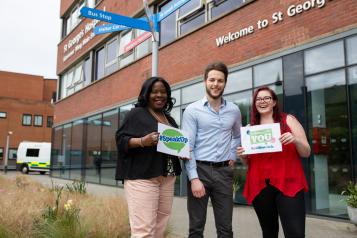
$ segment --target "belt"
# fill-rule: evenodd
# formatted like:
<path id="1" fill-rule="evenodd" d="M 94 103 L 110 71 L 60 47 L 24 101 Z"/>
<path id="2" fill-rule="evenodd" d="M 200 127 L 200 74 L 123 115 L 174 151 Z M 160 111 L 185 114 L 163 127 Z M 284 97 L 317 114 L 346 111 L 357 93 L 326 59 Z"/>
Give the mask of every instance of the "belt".
<path id="1" fill-rule="evenodd" d="M 225 167 L 229 165 L 229 161 L 228 160 L 226 161 L 218 162 L 204 161 L 196 160 L 197 165 L 198 164 L 202 164 L 207 165 L 213 167 Z"/>

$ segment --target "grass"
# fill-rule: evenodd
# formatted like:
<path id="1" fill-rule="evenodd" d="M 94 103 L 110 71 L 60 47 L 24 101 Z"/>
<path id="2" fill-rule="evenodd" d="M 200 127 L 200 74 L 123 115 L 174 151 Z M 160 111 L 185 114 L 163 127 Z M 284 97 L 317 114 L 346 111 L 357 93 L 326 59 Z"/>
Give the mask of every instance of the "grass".
<path id="1" fill-rule="evenodd" d="M 38 238 L 63 238 L 67 237 L 76 238 L 82 238 L 130 237 L 130 229 L 128 219 L 128 215 L 126 202 L 119 197 L 97 197 L 86 194 L 85 184 L 79 182 L 63 187 L 53 184 L 51 188 L 45 187 L 39 183 L 32 180 L 27 176 L 19 176 L 14 179 L 8 179 L 0 176 L 0 238 L 27 238 L 31 237 Z"/>

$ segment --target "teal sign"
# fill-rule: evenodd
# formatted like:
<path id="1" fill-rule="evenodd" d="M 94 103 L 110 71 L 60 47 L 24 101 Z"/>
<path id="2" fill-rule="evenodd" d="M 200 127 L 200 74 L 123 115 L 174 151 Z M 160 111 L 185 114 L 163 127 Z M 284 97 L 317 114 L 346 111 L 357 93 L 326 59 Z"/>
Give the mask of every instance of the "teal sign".
<path id="1" fill-rule="evenodd" d="M 176 130 L 172 129 L 165 129 L 160 135 L 160 136 L 159 140 L 162 141 L 167 148 L 177 151 L 178 153 L 184 148 L 188 141 L 188 139 L 181 134 L 181 133 Z"/>

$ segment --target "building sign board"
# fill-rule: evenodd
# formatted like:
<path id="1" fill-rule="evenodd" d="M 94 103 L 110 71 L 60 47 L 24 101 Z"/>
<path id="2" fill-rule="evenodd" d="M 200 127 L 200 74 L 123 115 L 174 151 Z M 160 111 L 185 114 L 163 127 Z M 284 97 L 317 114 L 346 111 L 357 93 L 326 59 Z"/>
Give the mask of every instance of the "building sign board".
<path id="1" fill-rule="evenodd" d="M 158 14 L 158 22 L 162 21 L 163 19 L 167 17 L 174 12 L 179 8 L 189 2 L 191 0 L 178 0 L 174 3 L 167 9 L 166 10 L 159 13 Z"/>
<path id="2" fill-rule="evenodd" d="M 152 36 L 152 33 L 150 32 L 145 32 L 143 33 L 136 38 L 131 41 L 126 45 L 124 47 L 124 52 L 122 53 L 125 53 L 129 51 L 137 46 Z"/>
<path id="3" fill-rule="evenodd" d="M 271 14 L 271 19 L 260 19 L 256 21 L 256 24 L 249 25 L 242 28 L 237 31 L 233 32 L 228 32 L 227 34 L 220 36 L 216 38 L 216 46 L 219 47 L 247 36 L 266 28 L 271 24 L 277 24 L 283 21 L 285 14 L 289 17 L 293 17 L 302 14 L 307 11 L 314 9 L 319 9 L 323 8 L 326 4 L 328 0 L 307 0 L 301 3 L 289 5 L 285 11 L 276 11 Z M 332 1 L 334 0 L 329 0 Z"/>
<path id="4" fill-rule="evenodd" d="M 139 29 L 147 31 L 151 31 L 149 23 L 147 21 L 140 19 L 133 18 L 109 12 L 106 12 L 101 10 L 85 7 L 83 7 L 80 11 L 82 15 L 83 16 L 87 18 L 97 19 L 98 20 L 107 22 L 132 28 Z"/>

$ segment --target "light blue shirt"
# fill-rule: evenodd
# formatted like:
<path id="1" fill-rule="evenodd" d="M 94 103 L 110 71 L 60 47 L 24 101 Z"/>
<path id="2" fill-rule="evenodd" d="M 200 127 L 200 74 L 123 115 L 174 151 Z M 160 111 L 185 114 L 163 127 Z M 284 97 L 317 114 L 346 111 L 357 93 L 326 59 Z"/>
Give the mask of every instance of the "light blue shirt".
<path id="1" fill-rule="evenodd" d="M 196 160 L 215 162 L 220 162 L 230 160 L 236 160 L 236 149 L 240 144 L 241 113 L 237 105 L 222 99 L 222 103 L 217 113 L 208 102 L 206 96 L 204 98 L 189 105 L 184 111 L 182 125 L 182 129 L 188 133 L 190 142 L 191 156 L 191 160 L 185 161 L 185 165 L 189 180 L 196 178 L 198 178 Z"/>

